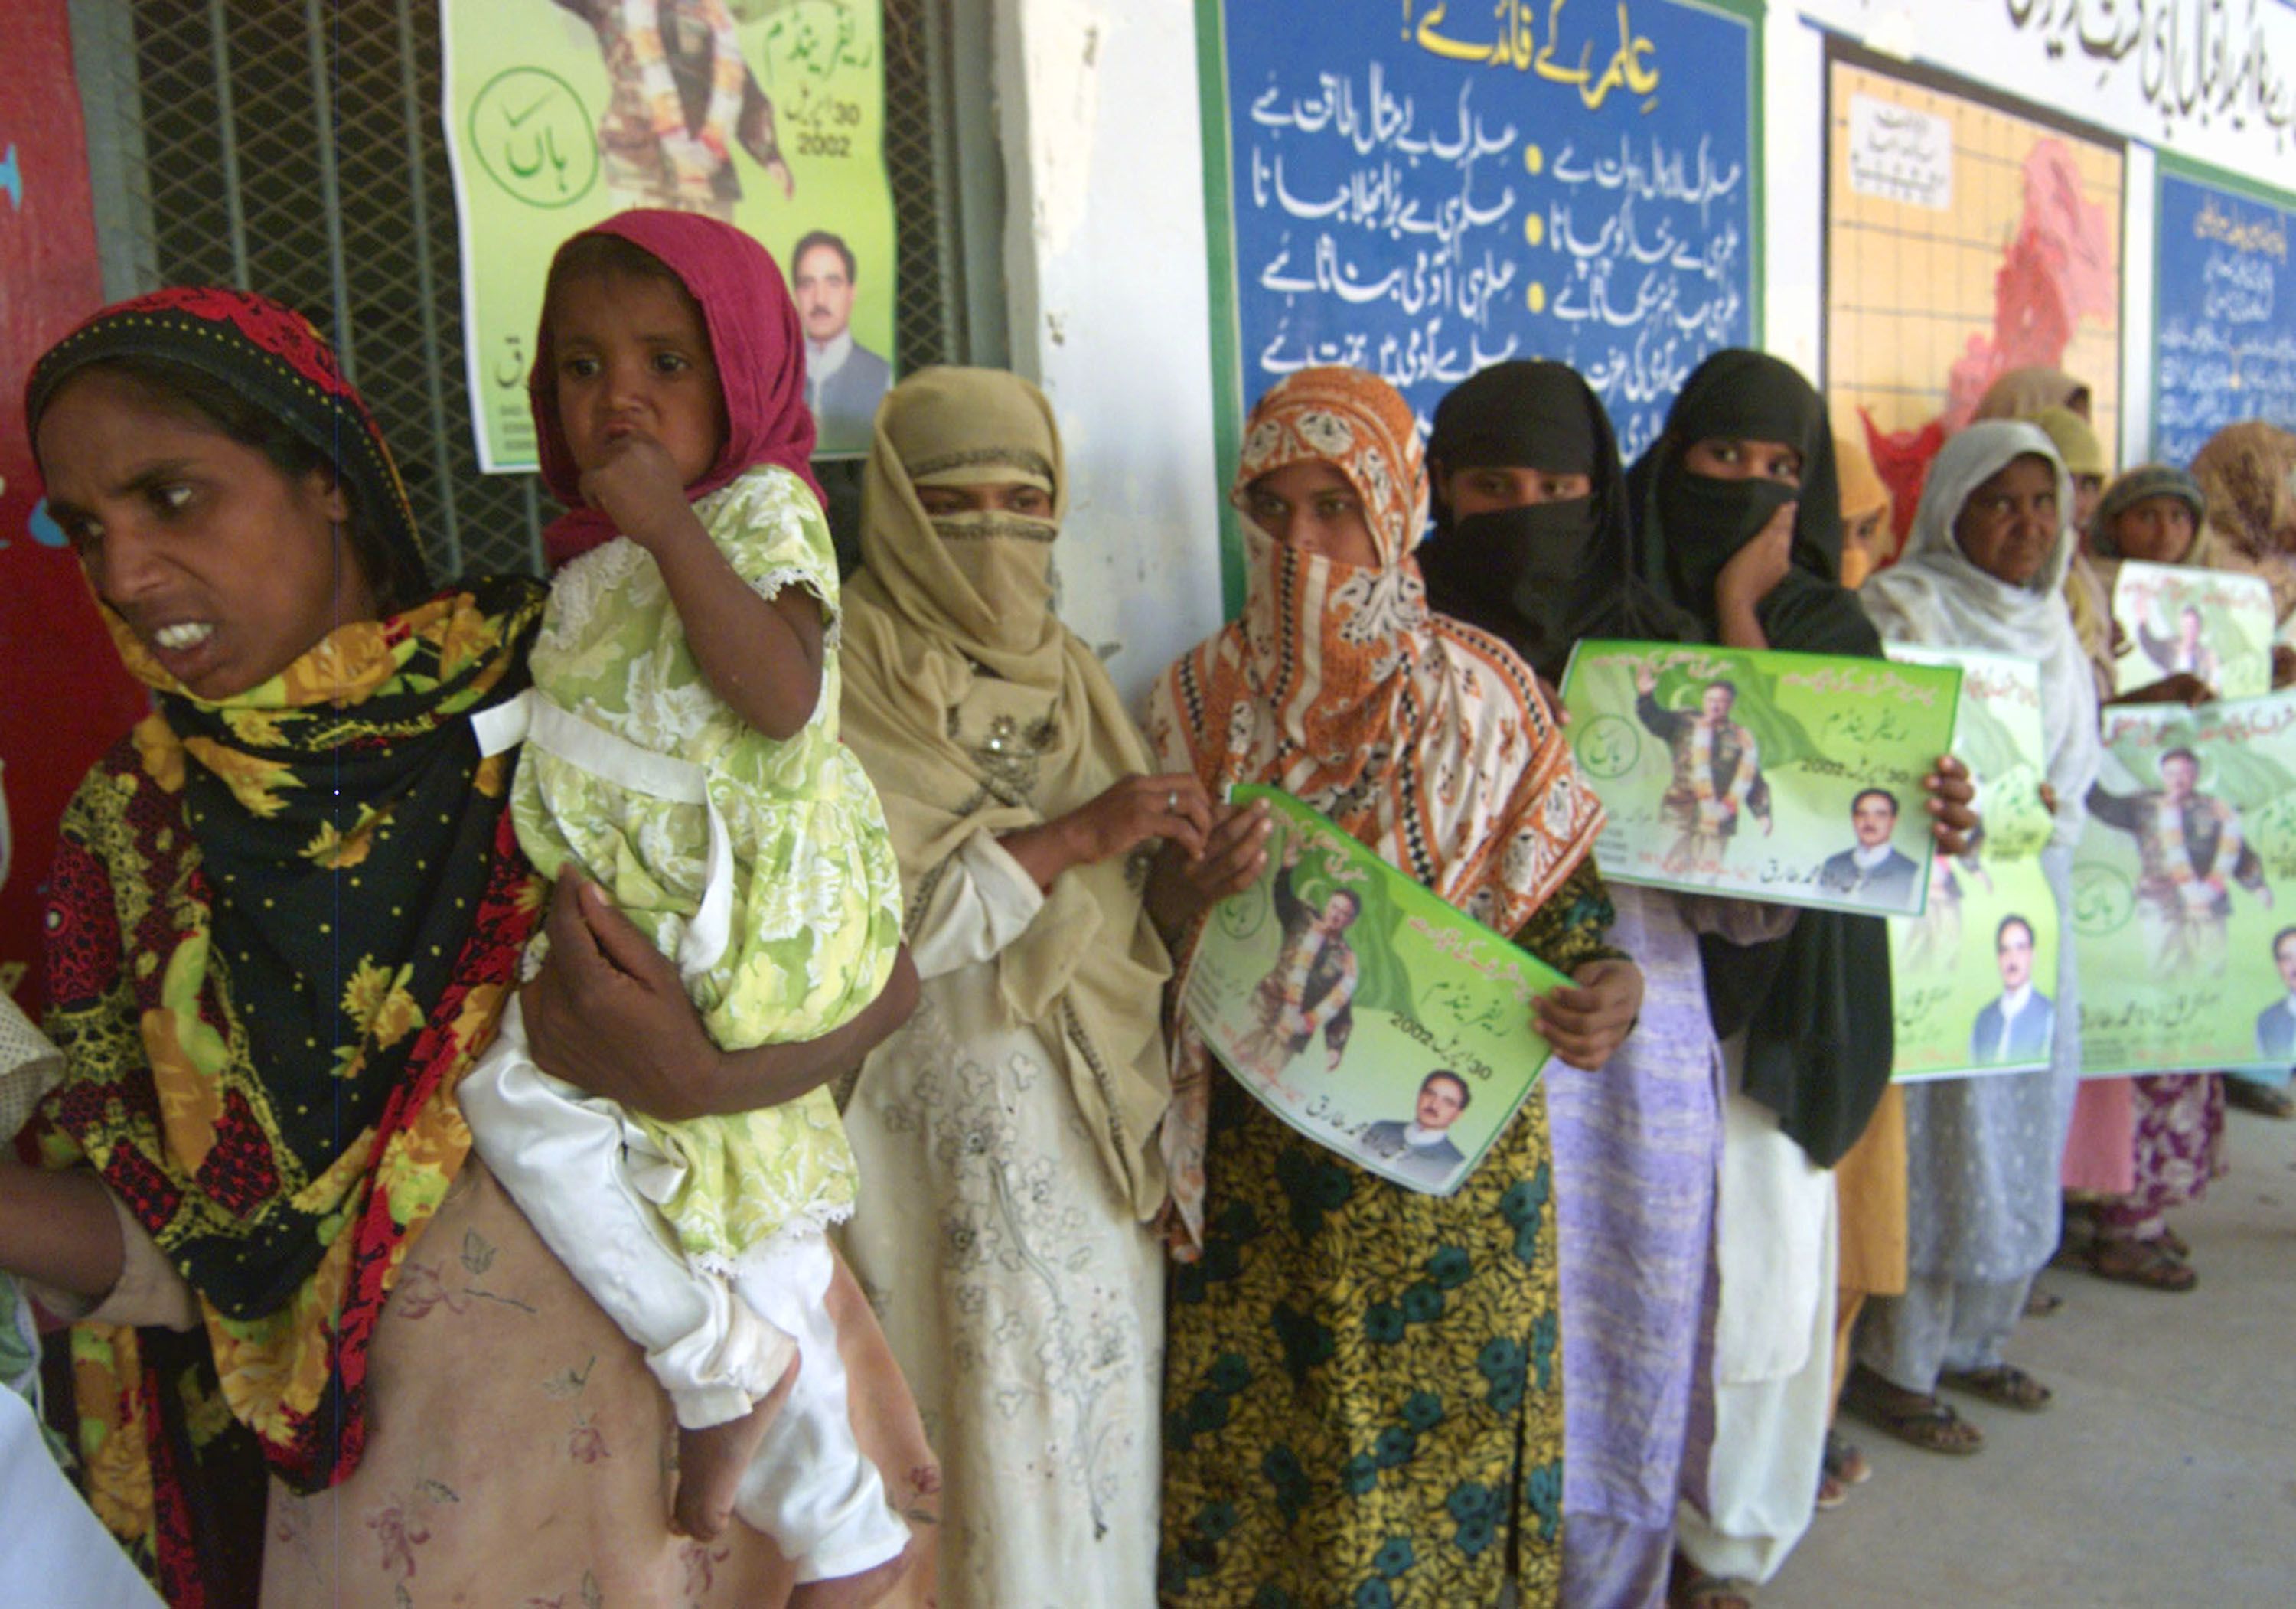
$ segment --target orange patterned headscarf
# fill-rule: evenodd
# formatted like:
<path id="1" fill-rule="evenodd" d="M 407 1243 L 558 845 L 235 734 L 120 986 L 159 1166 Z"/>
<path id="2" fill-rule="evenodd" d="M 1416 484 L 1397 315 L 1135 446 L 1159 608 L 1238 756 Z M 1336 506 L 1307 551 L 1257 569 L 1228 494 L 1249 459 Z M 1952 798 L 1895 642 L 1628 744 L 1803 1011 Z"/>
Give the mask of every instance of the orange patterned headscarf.
<path id="1" fill-rule="evenodd" d="M 1361 499 L 1379 562 L 1374 568 L 1354 567 L 1286 546 L 1244 518 L 1248 588 L 1243 615 L 1169 668 L 1151 693 L 1149 735 L 1164 765 L 1193 772 L 1216 796 L 1235 783 L 1267 783 L 1302 800 L 1437 894 L 1500 932 L 1516 932 L 1590 852 L 1603 819 L 1527 665 L 1496 636 L 1431 612 L 1412 551 L 1425 528 L 1429 493 L 1423 453 L 1407 403 L 1382 380 L 1352 368 L 1300 370 L 1272 389 L 1252 411 L 1231 497 L 1241 508 L 1254 480 L 1298 463 L 1325 462 L 1344 474 Z M 1199 1227 L 1202 1126 L 1210 1059 L 1191 1028 L 1176 1022 L 1174 1102 L 1164 1129 L 1175 1203 L 1192 1236 Z M 1193 954 L 1193 935 L 1175 957 L 1184 969 Z"/>

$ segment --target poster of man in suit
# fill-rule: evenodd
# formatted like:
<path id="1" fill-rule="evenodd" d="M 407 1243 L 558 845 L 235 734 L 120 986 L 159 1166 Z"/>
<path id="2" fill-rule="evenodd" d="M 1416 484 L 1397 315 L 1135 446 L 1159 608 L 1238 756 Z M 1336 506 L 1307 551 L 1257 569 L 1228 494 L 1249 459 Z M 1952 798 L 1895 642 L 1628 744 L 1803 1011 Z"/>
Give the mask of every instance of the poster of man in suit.
<path id="1" fill-rule="evenodd" d="M 1997 959 L 2002 992 L 1980 1010 L 1971 1031 L 1970 1059 L 1974 1065 L 2046 1065 L 2052 1050 L 2055 1023 L 2054 1003 L 2032 984 L 2035 936 L 2031 924 L 2021 915 L 2004 916 L 1997 930 Z"/>

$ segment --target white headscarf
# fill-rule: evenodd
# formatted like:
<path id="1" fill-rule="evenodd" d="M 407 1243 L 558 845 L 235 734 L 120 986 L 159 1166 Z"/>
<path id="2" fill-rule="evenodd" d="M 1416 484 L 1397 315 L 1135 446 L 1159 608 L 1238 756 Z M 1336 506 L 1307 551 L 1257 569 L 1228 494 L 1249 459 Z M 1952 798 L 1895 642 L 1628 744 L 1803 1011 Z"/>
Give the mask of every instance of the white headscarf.
<path id="1" fill-rule="evenodd" d="M 2058 800 L 2053 843 L 2068 846 L 2078 837 L 2087 792 L 2097 774 L 2101 753 L 2094 675 L 2062 593 L 2076 547 L 2070 477 L 2049 436 L 2030 423 L 1988 420 L 1972 424 L 1950 439 L 1933 461 L 1906 547 L 1895 566 L 1866 582 L 1858 599 L 1885 638 L 1909 644 L 1990 651 L 2039 661 L 2047 776 Z M 2005 585 L 1970 561 L 1955 539 L 1954 526 L 1971 495 L 2015 459 L 2030 456 L 2046 459 L 2057 479 L 2058 538 L 2035 578 L 2021 587 Z"/>

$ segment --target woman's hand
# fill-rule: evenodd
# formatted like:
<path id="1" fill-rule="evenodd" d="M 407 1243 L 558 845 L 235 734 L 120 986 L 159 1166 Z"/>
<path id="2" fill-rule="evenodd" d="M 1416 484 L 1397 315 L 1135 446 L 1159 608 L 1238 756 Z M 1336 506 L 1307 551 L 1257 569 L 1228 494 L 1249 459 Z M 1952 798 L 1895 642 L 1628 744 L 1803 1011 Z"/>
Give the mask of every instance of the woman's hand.
<path id="1" fill-rule="evenodd" d="M 2204 680 L 2190 672 L 2175 672 L 2157 681 L 2116 696 L 2110 702 L 2116 705 L 2136 705 L 2162 703 L 2179 703 L 2191 707 L 2215 701 L 2216 692 Z"/>
<path id="2" fill-rule="evenodd" d="M 1558 727 L 1567 727 L 1570 723 L 1570 716 L 1563 702 L 1562 693 L 1557 685 L 1538 672 L 1534 671 L 1533 677 L 1540 695 Z"/>
<path id="3" fill-rule="evenodd" d="M 1061 873 L 1076 866 L 1095 864 L 1128 854 L 1144 842 L 1160 839 L 1193 855 L 1201 851 L 1211 824 L 1212 809 L 1208 794 L 1193 773 L 1126 777 L 1076 809 L 1041 825 L 1004 835 L 997 842 L 1045 890 L 1049 890 Z"/>
<path id="4" fill-rule="evenodd" d="M 11 1155 L 0 1155 L 0 1270 L 77 1296 L 99 1301 L 113 1293 L 124 1268 L 125 1246 L 107 1187 L 90 1169 L 48 1171 L 19 1166 Z"/>
<path id="5" fill-rule="evenodd" d="M 1715 599 L 1724 646 L 1765 650 L 1769 644 L 1756 616 L 1759 605 L 1784 579 L 1791 569 L 1791 552 L 1798 504 L 1782 505 L 1757 536 L 1726 562 L 1715 581 Z"/>
<path id="6" fill-rule="evenodd" d="M 668 1121 L 693 1116 L 719 1053 L 702 1026 L 676 968 L 604 896 L 570 866 L 562 867 L 546 923 L 550 950 L 540 971 L 520 992 L 521 1006 L 534 1059 L 544 1070 L 583 1090 Z"/>
<path id="7" fill-rule="evenodd" d="M 1174 941 L 1204 910 L 1253 883 L 1267 870 L 1267 843 L 1273 828 L 1272 811 L 1263 800 L 1247 805 L 1226 807 L 1204 840 L 1201 853 L 1190 855 L 1175 844 L 1166 845 L 1152 871 L 1145 896 L 1148 912 L 1168 943 Z"/>
<path id="8" fill-rule="evenodd" d="M 2038 793 L 2040 801 L 2045 810 L 2053 816 L 2058 813 L 2059 800 L 2053 784 L 2044 780 L 2039 785 Z"/>
<path id="9" fill-rule="evenodd" d="M 915 1005 L 919 982 L 906 949 L 898 953 L 891 978 L 876 1001 L 843 1026 L 816 1039 L 725 1053 L 709 1038 L 675 967 L 593 884 L 562 867 L 546 926 L 552 948 L 538 975 L 521 991 L 521 1005 L 534 1060 L 542 1069 L 584 1090 L 667 1122 L 753 1110 L 792 1100 L 854 1065 L 906 1019 Z"/>
<path id="10" fill-rule="evenodd" d="M 1931 832 L 1938 850 L 1951 857 L 1965 853 L 1980 831 L 1982 819 L 1973 805 L 1976 791 L 1965 765 L 1949 754 L 1939 759 L 1922 783 L 1928 798 L 1924 808 L 1932 818 Z"/>
<path id="11" fill-rule="evenodd" d="M 1540 997 L 1534 1008 L 1533 1026 L 1562 1061 L 1582 1069 L 1595 1070 L 1607 1063 L 1628 1034 L 1638 1015 L 1644 990 L 1643 976 L 1632 961 L 1606 959 L 1584 964 L 1573 974 L 1578 987 L 1557 987 Z"/>

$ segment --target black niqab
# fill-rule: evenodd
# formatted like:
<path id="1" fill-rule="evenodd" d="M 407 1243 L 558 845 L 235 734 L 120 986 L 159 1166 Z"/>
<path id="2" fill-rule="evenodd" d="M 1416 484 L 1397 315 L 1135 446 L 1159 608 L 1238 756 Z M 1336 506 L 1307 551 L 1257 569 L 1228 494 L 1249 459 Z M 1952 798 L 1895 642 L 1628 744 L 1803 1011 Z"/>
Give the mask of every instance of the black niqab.
<path id="1" fill-rule="evenodd" d="M 1559 680 L 1574 644 L 1589 637 L 1670 641 L 1698 640 L 1697 620 L 1670 604 L 1636 575 L 1626 482 L 1610 423 L 1595 393 L 1574 370 L 1558 362 L 1516 360 L 1487 368 L 1448 393 L 1438 406 L 1428 452 L 1438 472 L 1435 533 L 1415 554 L 1432 608 L 1499 636 L 1549 681 Z M 1488 466 L 1587 475 L 1592 485 L 1587 497 L 1461 516 L 1452 514 L 1441 480 L 1462 470 Z"/>
<path id="2" fill-rule="evenodd" d="M 1756 609 L 1772 649 L 1880 658 L 1881 638 L 1839 576 L 1842 537 L 1832 432 L 1822 398 L 1792 366 L 1761 353 L 1734 349 L 1713 355 L 1691 376 L 1669 413 L 1666 431 L 1628 475 L 1642 577 L 1676 606 L 1696 616 L 1709 642 L 1720 636 L 1714 585 L 1728 562 L 1752 539 L 1787 496 L 1799 499 L 1789 573 Z M 1744 947 L 1710 935 L 1701 940 L 1711 1019 L 1718 1037 L 1745 1030 L 1744 1093 L 1778 1113 L 1783 1129 L 1820 1166 L 1831 1166 L 1857 1141 L 1888 1086 L 1894 1049 L 1888 934 L 1882 919 L 1804 908 L 1786 939 Z M 1759 480 L 1726 481 L 1688 472 L 1682 456 L 1695 442 L 1718 437 L 1779 442 L 1797 448 L 1804 464 L 1798 489 Z"/>

